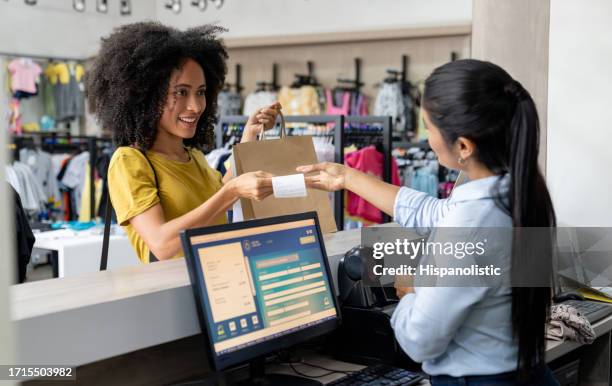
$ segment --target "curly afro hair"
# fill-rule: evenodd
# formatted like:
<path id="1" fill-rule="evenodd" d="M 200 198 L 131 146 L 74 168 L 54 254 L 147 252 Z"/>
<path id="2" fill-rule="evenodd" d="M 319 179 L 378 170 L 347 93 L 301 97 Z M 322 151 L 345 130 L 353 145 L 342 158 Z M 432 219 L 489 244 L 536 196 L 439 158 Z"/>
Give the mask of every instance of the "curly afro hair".
<path id="1" fill-rule="evenodd" d="M 207 25 L 182 31 L 154 22 L 141 22 L 122 26 L 116 29 L 107 38 L 103 38 L 101 49 L 86 77 L 88 106 L 103 128 L 111 130 L 115 141 L 119 146 L 136 146 L 142 149 L 150 149 L 156 137 L 157 129 L 168 93 L 169 82 L 173 71 L 180 68 L 187 58 L 195 60 L 203 69 L 207 85 L 205 95 L 207 103 L 206 108 L 198 122 L 195 137 L 183 140 L 186 146 L 202 148 L 212 145 L 214 138 L 214 126 L 217 121 L 217 96 L 223 85 L 227 71 L 226 61 L 228 57 L 224 44 L 217 36 L 226 30 L 217 26 Z"/>

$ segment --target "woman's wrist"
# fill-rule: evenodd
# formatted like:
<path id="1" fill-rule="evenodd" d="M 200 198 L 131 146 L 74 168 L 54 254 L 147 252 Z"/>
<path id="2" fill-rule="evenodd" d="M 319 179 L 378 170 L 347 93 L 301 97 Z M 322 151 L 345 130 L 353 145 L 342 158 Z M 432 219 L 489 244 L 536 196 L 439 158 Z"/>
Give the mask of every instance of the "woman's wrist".
<path id="1" fill-rule="evenodd" d="M 230 206 L 232 204 L 239 199 L 239 196 L 236 184 L 236 180 L 234 179 L 230 179 L 222 186 L 221 191 L 226 200 L 230 203 Z"/>
<path id="2" fill-rule="evenodd" d="M 251 127 L 247 126 L 244 130 L 242 135 L 241 142 L 241 143 L 253 141 L 257 140 L 257 136 L 258 132 Z"/>
<path id="3" fill-rule="evenodd" d="M 354 191 L 355 182 L 355 178 L 356 174 L 354 169 L 345 165 L 342 165 L 343 169 L 343 179 L 342 188 L 346 190 L 353 191 Z"/>

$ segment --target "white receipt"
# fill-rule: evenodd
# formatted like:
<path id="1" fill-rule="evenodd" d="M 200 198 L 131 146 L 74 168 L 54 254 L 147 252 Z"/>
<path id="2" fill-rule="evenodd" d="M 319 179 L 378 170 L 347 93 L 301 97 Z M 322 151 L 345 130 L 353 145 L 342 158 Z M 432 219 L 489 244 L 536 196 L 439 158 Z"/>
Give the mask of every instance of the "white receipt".
<path id="1" fill-rule="evenodd" d="M 273 187 L 274 197 L 279 198 L 306 197 L 307 195 L 304 176 L 303 174 L 295 174 L 291 175 L 272 177 L 272 183 Z"/>

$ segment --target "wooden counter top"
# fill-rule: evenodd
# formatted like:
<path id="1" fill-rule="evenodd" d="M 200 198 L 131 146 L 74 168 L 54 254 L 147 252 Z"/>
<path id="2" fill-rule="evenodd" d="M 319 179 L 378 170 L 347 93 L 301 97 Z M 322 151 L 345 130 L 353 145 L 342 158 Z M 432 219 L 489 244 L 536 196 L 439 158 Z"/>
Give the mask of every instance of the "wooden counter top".
<path id="1" fill-rule="evenodd" d="M 117 269 L 71 277 L 22 284 L 11 287 L 11 307 L 12 319 L 16 324 L 19 344 L 18 364 L 60 364 L 81 365 L 198 334 L 200 330 L 194 305 L 187 269 L 183 258 L 158 263 Z M 360 230 L 349 230 L 326 235 L 324 241 L 332 272 L 336 272 L 339 259 L 349 249 L 360 243 Z"/>

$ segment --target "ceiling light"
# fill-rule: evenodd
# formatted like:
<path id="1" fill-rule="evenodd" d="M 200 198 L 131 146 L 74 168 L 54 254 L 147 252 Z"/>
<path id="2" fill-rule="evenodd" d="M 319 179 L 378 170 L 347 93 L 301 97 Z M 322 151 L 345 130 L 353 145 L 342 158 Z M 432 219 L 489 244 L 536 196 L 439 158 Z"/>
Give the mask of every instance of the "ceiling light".
<path id="1" fill-rule="evenodd" d="M 191 4 L 196 7 L 201 11 L 205 11 L 208 3 L 207 0 L 192 0 Z"/>
<path id="2" fill-rule="evenodd" d="M 121 0 L 120 5 L 120 14 L 124 16 L 130 15 L 131 13 L 131 4 L 130 0 Z"/>
<path id="3" fill-rule="evenodd" d="M 73 0 L 73 6 L 74 10 L 80 12 L 84 12 L 85 10 L 85 0 Z"/>
<path id="4" fill-rule="evenodd" d="M 167 0 L 165 6 L 168 9 L 172 10 L 172 12 L 176 14 L 180 13 L 182 7 L 181 6 L 181 0 Z"/>
<path id="5" fill-rule="evenodd" d="M 107 13 L 108 9 L 108 0 L 97 0 L 97 4 L 96 8 L 98 12 L 103 13 Z"/>

